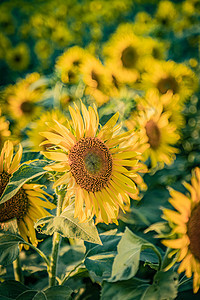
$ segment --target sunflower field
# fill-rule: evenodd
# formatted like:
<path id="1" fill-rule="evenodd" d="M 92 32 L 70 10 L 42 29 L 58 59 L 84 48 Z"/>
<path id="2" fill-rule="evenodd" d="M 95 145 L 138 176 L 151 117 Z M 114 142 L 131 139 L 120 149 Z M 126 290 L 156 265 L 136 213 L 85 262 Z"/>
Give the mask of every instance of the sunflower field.
<path id="1" fill-rule="evenodd" d="M 200 120 L 199 85 L 200 63 L 200 0 L 56 0 L 0 0 L 0 234 L 0 300 L 159 300 L 176 300 L 200 299 Z"/>

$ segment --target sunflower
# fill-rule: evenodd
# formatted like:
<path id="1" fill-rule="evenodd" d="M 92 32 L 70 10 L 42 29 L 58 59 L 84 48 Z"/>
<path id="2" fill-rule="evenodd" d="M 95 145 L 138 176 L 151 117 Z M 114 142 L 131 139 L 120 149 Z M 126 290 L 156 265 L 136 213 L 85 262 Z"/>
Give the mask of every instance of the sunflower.
<path id="1" fill-rule="evenodd" d="M 150 104 L 150 102 L 152 106 L 156 107 L 158 102 L 161 102 L 163 109 L 164 112 L 168 112 L 170 114 L 169 121 L 170 123 L 174 123 L 178 130 L 184 127 L 185 123 L 184 117 L 182 112 L 183 110 L 183 104 L 181 103 L 179 95 L 177 94 L 174 95 L 170 89 L 167 93 L 160 95 L 157 89 L 148 89 L 146 93 L 144 98 L 138 98 L 137 100 L 138 106 L 139 106 L 143 105 L 144 107 L 147 103 Z"/>
<path id="2" fill-rule="evenodd" d="M 160 25 L 168 27 L 172 27 L 173 23 L 177 20 L 178 14 L 176 10 L 175 5 L 170 1 L 169 1 L 163 0 L 165 1 L 160 1 L 155 15 L 155 18 Z"/>
<path id="3" fill-rule="evenodd" d="M 174 160 L 175 154 L 179 150 L 172 146 L 177 143 L 180 137 L 177 132 L 177 128 L 174 123 L 169 121 L 171 114 L 170 112 L 163 112 L 163 106 L 158 97 L 158 101 L 154 105 L 151 105 L 147 102 L 145 106 L 141 106 L 139 110 L 135 111 L 131 116 L 126 122 L 128 129 L 133 129 L 137 130 L 137 134 L 143 145 L 148 145 L 148 148 L 144 149 L 143 156 L 145 162 L 149 157 L 151 160 L 151 165 L 154 169 L 158 163 L 162 168 L 164 164 L 169 164 Z"/>
<path id="4" fill-rule="evenodd" d="M 7 140 L 8 135 L 9 137 L 11 133 L 9 129 L 9 121 L 6 120 L 4 116 L 1 115 L 1 108 L 0 110 L 0 148 L 2 148 L 2 145 L 5 140 L 6 138 Z"/>
<path id="5" fill-rule="evenodd" d="M 199 231 L 200 225 L 199 220 L 200 222 L 200 169 L 196 167 L 192 176 L 191 185 L 187 183 L 183 183 L 190 193 L 189 195 L 185 195 L 177 191 L 173 190 L 170 193 L 172 197 L 168 200 L 177 211 L 166 209 L 163 210 L 164 214 L 164 218 L 168 221 L 172 229 L 171 235 L 171 239 L 166 239 L 162 241 L 164 245 L 175 250 L 172 252 L 177 253 L 177 261 L 181 262 L 178 271 L 181 274 L 184 270 L 186 275 L 189 279 L 193 275 L 193 289 L 194 293 L 198 292 L 200 284 L 200 238 Z"/>
<path id="6" fill-rule="evenodd" d="M 70 48 L 59 57 L 58 58 L 55 66 L 56 70 L 60 73 L 61 79 L 63 83 L 77 83 L 79 78 L 80 71 L 80 67 L 84 60 L 86 56 L 86 51 L 80 47 L 76 46 Z"/>
<path id="7" fill-rule="evenodd" d="M 28 136 L 31 149 L 35 151 L 40 151 L 41 149 L 42 148 L 38 146 L 44 141 L 44 138 L 42 136 L 38 135 L 38 131 L 39 132 L 46 130 L 46 122 L 50 121 L 53 119 L 57 121 L 62 124 L 66 124 L 66 116 L 60 110 L 56 110 L 56 109 L 51 111 L 45 112 L 41 115 L 39 119 L 35 120 L 35 122 L 33 122 L 30 128 L 27 132 L 27 136 Z M 47 145 L 46 145 L 44 149 L 45 150 L 47 146 Z M 50 144 L 48 145 L 49 146 L 50 146 Z"/>
<path id="8" fill-rule="evenodd" d="M 121 128 L 121 124 L 115 125 L 120 113 L 116 113 L 99 131 L 99 117 L 95 106 L 87 108 L 81 101 L 82 117 L 81 112 L 74 103 L 75 108 L 69 107 L 72 120 L 71 130 L 54 120 L 48 123 L 53 132 L 44 132 L 40 134 L 48 140 L 41 144 L 44 145 L 49 143 L 55 145 L 55 149 L 51 149 L 41 153 L 48 158 L 57 162 L 45 169 L 58 172 L 60 175 L 53 185 L 54 188 L 61 185 L 67 185 L 66 198 L 66 202 L 75 198 L 75 211 L 74 216 L 79 218 L 81 222 L 86 221 L 96 215 L 96 223 L 103 222 L 107 224 L 113 222 L 117 224 L 117 218 L 120 207 L 124 212 L 124 207 L 130 205 L 130 197 L 138 200 L 138 191 L 131 177 L 136 174 L 135 168 L 137 168 L 139 153 L 134 150 L 134 132 L 130 131 L 118 134 Z M 127 167 L 131 167 L 129 171 Z"/>
<path id="9" fill-rule="evenodd" d="M 109 100 L 109 96 L 108 96 L 112 86 L 112 80 L 111 75 L 102 63 L 97 58 L 88 55 L 88 57 L 84 62 L 81 68 L 81 71 L 83 75 L 83 80 L 86 85 L 86 90 L 85 92 L 93 97 L 96 101 L 99 106 L 100 106 L 105 103 Z"/>
<path id="10" fill-rule="evenodd" d="M 14 48 L 9 49 L 7 53 L 6 54 L 6 61 L 9 66 L 12 70 L 18 71 L 22 71 L 26 69 L 27 69 L 28 66 L 30 61 L 30 52 L 28 46 L 24 43 L 20 43 Z"/>
<path id="11" fill-rule="evenodd" d="M 43 208 L 53 209 L 56 206 L 47 200 L 46 196 L 50 196 L 46 192 L 42 190 L 43 185 L 37 184 L 31 184 L 25 183 L 14 196 L 2 204 L 0 204 L 0 222 L 4 223 L 16 218 L 20 234 L 24 239 L 26 241 L 30 240 L 31 243 L 36 246 L 38 242 L 34 228 L 34 222 L 37 220 L 50 214 Z M 0 196 L 2 195 L 8 183 L 10 178 L 15 171 L 19 168 L 22 154 L 22 148 L 19 143 L 19 148 L 14 157 L 13 152 L 13 145 L 11 141 L 6 141 L 2 149 L 0 157 Z M 27 249 L 27 246 L 24 247 Z"/>
<path id="12" fill-rule="evenodd" d="M 144 54 L 142 42 L 141 38 L 137 37 L 129 27 L 129 24 L 127 24 L 117 30 L 110 39 L 103 47 L 103 51 L 105 58 L 106 64 L 111 63 L 114 65 L 116 70 L 118 74 L 119 81 L 127 83 L 134 83 L 139 77 L 139 71 L 141 60 L 141 58 Z"/>
<path id="13" fill-rule="evenodd" d="M 11 87 L 11 94 L 9 95 L 7 99 L 8 105 L 8 110 L 10 115 L 19 125 L 19 127 L 25 126 L 26 124 L 32 120 L 41 112 L 42 108 L 43 107 L 39 106 L 39 102 L 40 102 L 42 97 L 42 93 L 40 91 L 34 90 L 29 89 L 28 83 L 25 79 L 21 84 L 16 84 L 13 88 L 13 90 Z"/>
<path id="14" fill-rule="evenodd" d="M 146 73 L 142 75 L 142 80 L 141 87 L 146 90 L 150 88 L 157 88 L 157 89 L 161 95 L 167 93 L 170 89 L 174 95 L 177 94 L 180 96 L 181 102 L 187 99 L 193 94 L 197 87 L 197 79 L 193 71 L 183 64 L 179 64 L 173 61 L 156 61 L 152 66 L 152 61 L 149 61 L 149 64 L 146 64 Z"/>

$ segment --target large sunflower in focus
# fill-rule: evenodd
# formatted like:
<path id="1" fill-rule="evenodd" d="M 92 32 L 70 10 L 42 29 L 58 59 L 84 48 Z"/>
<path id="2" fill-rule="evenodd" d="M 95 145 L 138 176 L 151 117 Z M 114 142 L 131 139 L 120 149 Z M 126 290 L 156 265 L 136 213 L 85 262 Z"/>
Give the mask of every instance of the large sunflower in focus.
<path id="1" fill-rule="evenodd" d="M 163 112 L 163 106 L 161 102 L 157 101 L 154 106 L 148 103 L 137 111 L 133 113 L 129 119 L 126 124 L 129 129 L 133 129 L 137 130 L 137 135 L 144 145 L 150 146 L 144 151 L 143 156 L 144 161 L 150 158 L 152 167 L 156 167 L 157 162 L 162 168 L 164 164 L 170 164 L 175 157 L 175 153 L 179 150 L 172 146 L 175 145 L 180 138 L 178 133 L 176 132 L 177 128 L 175 124 L 169 121 L 171 114 L 170 112 Z"/>
<path id="2" fill-rule="evenodd" d="M 116 125 L 119 115 L 117 112 L 99 131 L 99 117 L 95 106 L 87 109 L 83 103 L 81 103 L 82 116 L 78 107 L 74 104 L 75 108 L 69 107 L 72 120 L 71 130 L 56 121 L 49 122 L 49 126 L 53 131 L 40 133 L 48 140 L 41 144 L 55 144 L 54 148 L 50 147 L 49 151 L 41 152 L 48 158 L 57 162 L 45 169 L 58 172 L 58 178 L 54 184 L 54 188 L 61 185 L 67 185 L 66 201 L 75 198 L 75 212 L 74 216 L 79 218 L 81 222 L 96 216 L 96 223 L 103 222 L 107 224 L 113 222 L 117 223 L 117 218 L 120 207 L 124 211 L 124 206 L 129 206 L 130 198 L 138 199 L 138 191 L 131 177 L 135 175 L 138 162 L 138 152 L 134 151 L 133 130 L 119 134 L 122 125 Z"/>
<path id="3" fill-rule="evenodd" d="M 43 208 L 53 209 L 56 206 L 47 200 L 46 196 L 50 196 L 46 192 L 42 190 L 43 185 L 37 184 L 30 184 L 26 183 L 28 184 L 24 184 L 14 196 L 2 204 L 0 204 L 0 223 L 4 223 L 16 218 L 20 234 L 24 239 L 26 241 L 30 240 L 33 245 L 37 246 L 38 241 L 36 235 L 34 227 L 34 222 L 37 220 L 50 214 Z M 11 176 L 19 167 L 20 162 L 22 154 L 22 148 L 19 144 L 19 149 L 15 156 L 13 154 L 13 145 L 11 141 L 6 141 L 2 149 L 0 156 L 0 196 L 2 195 L 8 183 Z M 29 248 L 26 245 L 25 248 Z"/>
<path id="4" fill-rule="evenodd" d="M 200 284 L 200 234 L 199 230 L 200 226 L 200 169 L 196 168 L 191 180 L 191 185 L 187 183 L 184 184 L 189 191 L 191 195 L 186 196 L 180 192 L 172 190 L 170 193 L 172 198 L 171 197 L 169 201 L 174 207 L 177 211 L 166 209 L 164 209 L 164 217 L 169 223 L 172 229 L 171 235 L 171 239 L 167 239 L 162 241 L 164 245 L 170 248 L 175 249 L 174 252 L 177 252 L 177 259 L 180 263 L 181 261 L 178 271 L 180 273 L 184 271 L 187 277 L 189 278 L 193 275 L 193 289 L 194 293 L 198 292 Z"/>

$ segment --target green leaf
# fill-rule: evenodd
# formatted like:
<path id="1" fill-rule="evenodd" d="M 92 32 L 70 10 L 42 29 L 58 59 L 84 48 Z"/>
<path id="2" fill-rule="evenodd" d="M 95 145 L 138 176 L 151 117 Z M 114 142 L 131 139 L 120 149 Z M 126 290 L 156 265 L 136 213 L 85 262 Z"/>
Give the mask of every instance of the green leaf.
<path id="1" fill-rule="evenodd" d="M 22 243 L 26 243 L 20 235 L 7 232 L 2 232 L 1 230 L 0 235 L 0 265 L 7 265 L 11 263 L 18 257 L 19 253 L 19 247 L 18 247 L 20 242 Z"/>
<path id="2" fill-rule="evenodd" d="M 73 291 L 70 287 L 64 286 L 55 286 L 49 288 L 44 291 L 40 291 L 32 290 L 26 291 L 19 295 L 16 299 L 19 300 L 68 300 L 72 299 L 71 296 L 71 295 Z"/>
<path id="3" fill-rule="evenodd" d="M 93 220 L 84 223 L 80 223 L 78 218 L 74 218 L 74 205 L 70 205 L 64 210 L 60 216 L 56 216 L 56 217 L 53 216 L 45 217 L 41 219 L 36 222 L 35 227 L 39 232 L 49 235 L 51 235 L 55 232 L 58 232 L 64 237 L 82 239 L 82 240 L 97 244 L 102 244 L 102 243 L 99 237 L 98 232 Z"/>
<path id="4" fill-rule="evenodd" d="M 15 299 L 21 294 L 25 291 L 29 290 L 29 288 L 17 281 L 12 280 L 8 280 L 1 283 L 0 284 L 0 299 L 3 299 L 3 297 L 6 297 L 10 299 Z"/>
<path id="5" fill-rule="evenodd" d="M 109 300 L 113 299 L 118 300 L 140 300 L 142 295 L 148 286 L 148 285 L 139 280 L 134 278 L 126 281 L 118 282 L 114 283 L 104 282 L 102 288 L 101 296 L 100 300 Z M 153 300 L 150 297 L 149 300 Z"/>
<path id="6" fill-rule="evenodd" d="M 144 293 L 141 299 L 142 300 L 150 300 L 148 299 L 157 300 L 172 300 L 176 298 L 177 297 L 178 289 L 178 275 L 175 271 L 170 270 L 166 272 L 162 271 L 158 271 L 154 277 L 153 284 L 149 287 L 147 289 Z"/>
<path id="7" fill-rule="evenodd" d="M 29 163 L 26 163 L 22 164 L 16 172 L 14 172 L 7 186 L 4 191 L 4 192 L 0 198 L 0 204 L 4 203 L 5 202 L 15 195 L 17 192 L 22 186 L 24 184 L 31 179 L 32 179 L 48 172 L 43 169 L 48 163 L 49 165 L 49 161 L 43 160 L 37 160 Z"/>
<path id="8" fill-rule="evenodd" d="M 111 275 L 112 269 L 112 265 L 115 257 L 117 253 L 117 245 L 119 242 L 121 238 L 121 234 L 117 234 L 115 229 L 100 235 L 102 241 L 102 245 L 95 245 L 85 242 L 87 256 L 85 260 L 85 265 L 92 279 L 97 282 L 101 282 L 105 279 L 106 281 Z"/>
<path id="9" fill-rule="evenodd" d="M 35 296 L 37 295 L 38 291 L 34 290 L 29 290 L 25 291 L 19 295 L 16 299 L 17 300 L 33 300 L 33 299 L 35 300 Z M 45 298 L 41 299 L 43 300 Z"/>
<path id="10" fill-rule="evenodd" d="M 139 267 L 140 255 L 141 251 L 147 248 L 151 249 L 156 253 L 159 258 L 159 260 L 161 260 L 160 255 L 158 251 L 154 245 L 143 239 L 137 236 L 126 227 L 124 234 L 122 238 L 117 247 L 118 253 L 114 260 L 111 277 L 109 281 L 114 282 L 120 280 L 126 280 L 132 278 L 137 272 Z"/>
<path id="11" fill-rule="evenodd" d="M 71 295 L 73 291 L 70 287 L 66 286 L 53 286 L 55 287 L 51 287 L 44 291 L 45 294 L 48 300 L 66 300 L 71 299 Z"/>

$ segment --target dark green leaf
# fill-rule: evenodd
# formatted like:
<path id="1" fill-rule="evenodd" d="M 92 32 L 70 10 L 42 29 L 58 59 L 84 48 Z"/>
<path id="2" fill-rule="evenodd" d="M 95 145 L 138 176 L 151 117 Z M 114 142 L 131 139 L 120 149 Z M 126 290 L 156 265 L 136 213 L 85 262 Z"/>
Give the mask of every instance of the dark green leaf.
<path id="1" fill-rule="evenodd" d="M 147 289 L 144 293 L 141 299 L 142 300 L 150 300 L 148 299 L 157 300 L 172 300 L 176 298 L 177 297 L 178 285 L 178 275 L 175 271 L 170 270 L 166 272 L 160 271 L 158 271 L 154 277 L 153 284 L 149 287 Z"/>
<path id="2" fill-rule="evenodd" d="M 18 247 L 20 242 L 23 243 L 25 242 L 22 237 L 17 234 L 10 233 L 1 231 L 0 234 L 0 264 L 3 265 L 7 265 L 11 263 L 18 257 L 19 253 L 19 247 Z"/>
<path id="3" fill-rule="evenodd" d="M 38 160 L 27 163 L 22 164 L 16 172 L 14 172 L 11 178 L 0 199 L 0 204 L 4 203 L 5 202 L 15 195 L 17 192 L 22 186 L 24 184 L 29 180 L 39 176 L 47 172 L 43 169 L 49 162 L 45 160 Z"/>
<path id="4" fill-rule="evenodd" d="M 147 248 L 149 248 L 153 250 L 157 254 L 158 254 L 158 250 L 156 249 L 154 245 L 145 240 L 140 237 L 137 236 L 127 228 L 126 228 L 123 236 L 117 247 L 118 253 L 114 260 L 113 266 L 112 269 L 112 276 L 110 280 L 108 281 L 114 282 L 120 280 L 126 280 L 131 278 L 135 275 L 138 270 L 139 266 L 140 256 L 141 251 Z"/>
<path id="5" fill-rule="evenodd" d="M 75 206 L 71 205 L 64 210 L 60 216 L 56 217 L 52 216 L 43 218 L 39 220 L 36 222 L 35 227 L 37 230 L 43 233 L 48 235 L 52 235 L 54 232 L 58 232 L 64 237 L 82 239 L 82 240 L 97 244 L 101 244 L 101 241 L 99 237 L 98 232 L 95 225 L 94 224 L 93 220 L 84 223 L 80 223 L 79 219 L 78 218 L 74 218 L 74 207 Z"/>
<path id="6" fill-rule="evenodd" d="M 100 235 L 101 239 L 103 245 L 98 245 L 94 246 L 94 245 L 89 243 L 85 243 L 87 256 L 85 260 L 85 265 L 90 274 L 94 281 L 101 282 L 104 280 L 102 279 L 106 279 L 110 278 L 111 274 L 113 261 L 117 253 L 117 244 L 119 243 L 121 236 L 121 234 L 116 234 L 115 230 L 107 232 L 103 233 L 105 234 Z"/>
<path id="7" fill-rule="evenodd" d="M 12 299 L 16 299 L 17 297 L 18 296 L 25 291 L 29 290 L 29 288 L 17 281 L 11 280 L 9 280 L 2 283 L 0 283 L 0 298 L 1 300 L 3 296 Z"/>
<path id="8" fill-rule="evenodd" d="M 26 291 L 20 294 L 16 299 L 17 300 L 35 300 L 35 296 L 37 295 L 38 291 L 33 290 L 30 290 Z"/>
<path id="9" fill-rule="evenodd" d="M 71 299 L 71 295 L 73 291 L 72 290 L 70 287 L 66 286 L 56 286 L 49 288 L 46 290 L 44 292 L 48 300 L 67 300 Z"/>
<path id="10" fill-rule="evenodd" d="M 103 284 L 101 296 L 101 300 L 112 300 L 110 299 L 119 300 L 140 300 L 142 295 L 148 286 L 148 285 L 136 279 L 132 279 L 130 280 L 114 283 L 104 282 Z M 151 299 L 149 298 L 149 300 L 153 300 Z"/>

